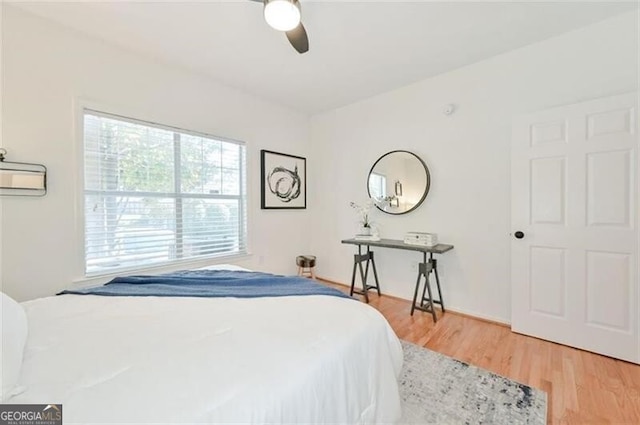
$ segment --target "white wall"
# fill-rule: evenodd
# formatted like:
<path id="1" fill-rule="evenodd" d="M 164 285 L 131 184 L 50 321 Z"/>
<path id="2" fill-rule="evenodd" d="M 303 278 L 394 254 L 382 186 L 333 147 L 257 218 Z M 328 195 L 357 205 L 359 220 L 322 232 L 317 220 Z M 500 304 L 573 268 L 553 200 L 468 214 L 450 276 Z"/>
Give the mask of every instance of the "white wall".
<path id="1" fill-rule="evenodd" d="M 3 264 L 2 245 L 1 241 L 3 240 L 2 217 L 3 206 L 4 198 L 0 196 L 0 288 L 2 288 L 3 276 Z M 2 124 L 3 119 L 1 111 L 3 110 L 3 101 L 4 97 L 3 95 L 4 91 L 1 82 L 0 85 L 0 147 L 4 147 L 4 144 L 2 136 L 3 135 Z M 3 33 L 3 29 L 4 3 L 0 1 L 0 45 L 2 47 L 3 39 L 2 35 Z M 3 53 L 0 46 L 0 82 L 2 81 L 3 77 Z"/>
<path id="2" fill-rule="evenodd" d="M 400 238 L 410 230 L 437 232 L 442 242 L 454 244 L 455 250 L 439 258 L 445 301 L 450 307 L 471 314 L 506 322 L 510 319 L 509 249 L 510 159 L 511 118 L 517 114 L 638 89 L 638 19 L 636 13 L 630 13 L 387 93 L 312 118 L 312 155 L 315 167 L 311 179 L 311 207 L 315 212 L 312 252 L 318 256 L 318 275 L 346 283 L 351 277 L 353 247 L 340 245 L 340 240 L 356 233 L 357 218 L 349 208 L 349 201 L 363 201 L 366 196 L 367 172 L 376 159 L 387 151 L 398 149 L 413 151 L 426 161 L 432 176 L 431 191 L 424 204 L 416 211 L 403 216 L 388 216 L 376 211 L 373 218 L 380 225 L 382 237 Z M 420 258 L 418 254 L 400 251 L 380 250 L 376 258 L 383 292 L 411 300 L 415 280 L 412 264 Z M 458 111 L 451 117 L 441 113 L 448 102 L 458 104 Z"/>
<path id="3" fill-rule="evenodd" d="M 259 150 L 264 148 L 304 156 L 308 156 L 309 120 L 306 116 L 218 84 L 198 75 L 150 61 L 5 5 L 3 20 L 3 140 L 12 160 L 44 163 L 49 169 L 49 194 L 44 198 L 5 198 L 2 217 L 3 291 L 20 300 L 49 295 L 84 277 L 81 253 L 82 232 L 76 207 L 81 189 L 78 185 L 76 148 L 79 144 L 74 128 L 76 121 L 74 101 L 84 99 L 123 115 L 244 141 L 248 148 L 250 236 L 251 257 L 239 264 L 274 272 L 295 273 L 295 255 L 306 252 L 309 245 L 305 232 L 310 216 L 309 210 L 289 211 L 261 211 L 259 198 Z"/>

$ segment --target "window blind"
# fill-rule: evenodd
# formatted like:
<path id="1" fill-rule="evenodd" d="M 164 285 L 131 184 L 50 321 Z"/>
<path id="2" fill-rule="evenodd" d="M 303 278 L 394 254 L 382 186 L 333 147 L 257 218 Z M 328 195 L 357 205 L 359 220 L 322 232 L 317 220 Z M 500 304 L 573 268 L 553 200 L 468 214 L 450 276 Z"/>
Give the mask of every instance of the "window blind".
<path id="1" fill-rule="evenodd" d="M 87 275 L 103 274 L 124 269 L 131 269 L 202 257 L 227 255 L 246 252 L 247 227 L 246 208 L 246 157 L 245 144 L 90 110 L 84 110 L 84 175 L 85 271 Z"/>

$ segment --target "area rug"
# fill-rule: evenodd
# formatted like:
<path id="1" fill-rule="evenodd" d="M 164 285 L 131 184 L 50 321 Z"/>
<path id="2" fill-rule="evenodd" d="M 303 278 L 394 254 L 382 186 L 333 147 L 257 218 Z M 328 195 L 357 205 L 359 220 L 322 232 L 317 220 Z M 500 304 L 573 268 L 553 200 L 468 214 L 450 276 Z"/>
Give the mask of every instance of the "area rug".
<path id="1" fill-rule="evenodd" d="M 403 401 L 403 414 L 400 424 L 536 424 L 546 424 L 547 393 L 490 372 L 407 342 L 403 341 L 404 357 L 404 365 L 399 379 L 401 396 Z"/>

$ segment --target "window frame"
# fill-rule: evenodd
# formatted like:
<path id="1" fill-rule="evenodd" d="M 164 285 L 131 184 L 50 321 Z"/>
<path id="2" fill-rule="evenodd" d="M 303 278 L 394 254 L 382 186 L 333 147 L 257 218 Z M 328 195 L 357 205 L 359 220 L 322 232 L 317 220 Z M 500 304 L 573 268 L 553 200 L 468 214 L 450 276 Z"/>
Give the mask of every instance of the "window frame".
<path id="1" fill-rule="evenodd" d="M 382 192 L 381 196 L 379 200 L 384 200 L 387 196 L 386 192 L 386 188 L 387 178 L 385 174 L 377 173 L 376 173 L 372 171 L 369 176 L 369 180 L 374 176 L 380 180 L 380 184 L 379 188 L 380 188 Z M 368 183 L 369 192 L 371 192 L 370 187 L 370 180 Z M 371 194 L 371 196 L 375 199 L 377 198 Z"/>
<path id="2" fill-rule="evenodd" d="M 233 259 L 242 259 L 250 256 L 249 244 L 250 227 L 249 206 L 250 193 L 249 186 L 249 155 L 246 142 L 195 130 L 187 130 L 181 127 L 158 123 L 152 120 L 139 119 L 111 112 L 112 108 L 107 108 L 85 102 L 79 101 L 76 108 L 77 118 L 76 137 L 78 141 L 77 157 L 78 161 L 76 185 L 78 227 L 77 238 L 79 249 L 78 265 L 81 269 L 85 278 L 76 282 L 83 283 L 99 278 L 119 275 L 125 272 L 157 269 L 168 270 L 175 270 L 186 264 L 206 264 L 219 263 Z M 176 258 L 168 261 L 92 271 L 87 271 L 85 196 L 92 194 L 111 194 L 117 196 L 125 196 L 159 198 L 170 198 L 175 200 L 176 204 L 175 218 L 176 226 L 182 228 L 178 220 L 184 220 L 184 215 L 180 216 L 178 205 L 186 199 L 229 199 L 238 200 L 238 238 L 245 244 L 237 251 Z M 174 167 L 174 192 L 103 191 L 85 188 L 85 118 L 86 114 L 159 129 L 173 133 L 174 143 L 173 153 Z M 181 175 L 180 152 L 180 134 L 210 139 L 217 141 L 237 145 L 243 149 L 239 163 L 239 195 L 234 195 L 179 192 Z M 184 236 L 184 232 L 176 232 L 176 252 L 182 252 L 184 248 L 180 243 Z"/>

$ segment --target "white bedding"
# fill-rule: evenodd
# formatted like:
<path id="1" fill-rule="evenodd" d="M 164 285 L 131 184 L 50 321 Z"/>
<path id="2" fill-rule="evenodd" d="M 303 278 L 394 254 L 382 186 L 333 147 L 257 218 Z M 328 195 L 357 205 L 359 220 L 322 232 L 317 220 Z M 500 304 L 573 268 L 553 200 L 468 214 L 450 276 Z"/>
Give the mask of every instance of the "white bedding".
<path id="1" fill-rule="evenodd" d="M 29 334 L 19 384 L 26 389 L 8 403 L 62 403 L 65 423 L 285 423 L 390 423 L 400 418 L 400 403 L 396 379 L 402 365 L 402 351 L 399 341 L 384 318 L 374 309 L 357 301 L 327 296 L 307 296 L 251 299 L 217 298 L 115 297 L 65 295 L 24 302 L 29 322 Z"/>

